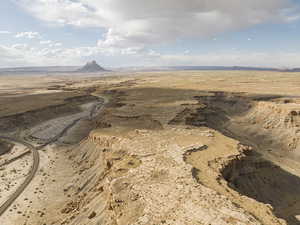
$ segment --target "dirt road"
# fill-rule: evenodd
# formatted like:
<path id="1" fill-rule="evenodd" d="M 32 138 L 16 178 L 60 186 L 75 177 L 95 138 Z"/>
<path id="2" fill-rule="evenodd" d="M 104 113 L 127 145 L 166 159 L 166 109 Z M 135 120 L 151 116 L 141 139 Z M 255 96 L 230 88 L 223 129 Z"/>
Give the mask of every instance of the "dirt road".
<path id="1" fill-rule="evenodd" d="M 33 155 L 33 164 L 31 170 L 29 174 L 26 178 L 25 180 L 10 197 L 10 198 L 5 201 L 0 207 L 0 217 L 11 205 L 21 194 L 30 183 L 34 177 L 38 169 L 40 159 L 38 150 L 32 145 L 30 143 L 20 140 L 18 140 L 13 138 L 0 136 L 0 139 L 16 143 L 23 145 L 30 149 Z"/>
<path id="2" fill-rule="evenodd" d="M 38 151 L 42 149 L 48 145 L 54 143 L 60 138 L 66 134 L 68 130 L 78 123 L 80 120 L 87 119 L 92 119 L 95 114 L 100 111 L 103 105 L 104 100 L 103 102 L 99 102 L 95 104 L 94 105 L 90 110 L 88 114 L 88 116 L 84 116 L 76 119 L 66 126 L 56 135 L 47 142 L 37 147 L 36 147 L 29 143 L 25 141 L 9 137 L 1 136 L 0 135 L 0 140 L 5 140 L 11 142 L 17 143 L 23 145 L 29 149 L 33 154 L 33 164 L 31 170 L 29 174 L 26 178 L 25 180 L 18 188 L 0 207 L 0 216 L 4 213 L 21 194 L 30 183 L 35 176 L 39 166 L 40 158 L 39 153 Z"/>

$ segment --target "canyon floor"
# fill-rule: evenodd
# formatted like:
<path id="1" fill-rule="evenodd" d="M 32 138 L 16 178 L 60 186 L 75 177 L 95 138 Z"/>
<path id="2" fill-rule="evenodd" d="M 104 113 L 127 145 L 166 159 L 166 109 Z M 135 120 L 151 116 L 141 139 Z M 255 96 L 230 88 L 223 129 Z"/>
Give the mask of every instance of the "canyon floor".
<path id="1" fill-rule="evenodd" d="M 165 72 L 117 73 L 81 75 L 31 75 L 0 76 L 0 224 L 11 225 L 155 225 L 161 224 L 178 225 L 253 225 L 295 225 L 300 224 L 300 73 L 240 71 L 169 71 Z"/>

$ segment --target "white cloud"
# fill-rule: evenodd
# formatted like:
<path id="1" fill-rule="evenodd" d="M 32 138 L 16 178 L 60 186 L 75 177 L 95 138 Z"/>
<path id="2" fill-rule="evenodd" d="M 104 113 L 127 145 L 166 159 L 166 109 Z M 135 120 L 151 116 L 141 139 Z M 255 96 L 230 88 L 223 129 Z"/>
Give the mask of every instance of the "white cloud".
<path id="1" fill-rule="evenodd" d="M 180 54 L 164 54 L 151 50 L 154 45 L 168 43 L 181 39 L 196 38 L 208 38 L 216 41 L 218 33 L 242 29 L 259 24 L 274 22 L 288 23 L 300 19 L 297 7 L 293 5 L 291 0 L 186 0 L 66 0 L 14 0 L 32 15 L 44 21 L 61 26 L 68 25 L 79 27 L 93 27 L 106 29 L 105 35 L 98 41 L 96 46 L 86 47 L 64 48 L 60 42 L 41 39 L 41 35 L 37 32 L 22 32 L 15 36 L 19 38 L 40 39 L 40 45 L 33 47 L 26 45 L 0 46 L 0 64 L 16 59 L 24 59 L 24 64 L 31 65 L 72 65 L 81 64 L 85 57 L 107 56 L 122 57 L 128 62 L 132 59 L 132 63 L 145 63 L 155 65 L 220 65 L 285 66 L 297 66 L 300 58 L 297 53 L 286 53 L 234 52 L 201 54 L 195 55 L 187 51 Z"/>
<path id="2" fill-rule="evenodd" d="M 145 46 L 157 43 L 168 42 L 179 39 L 201 37 L 209 37 L 225 31 L 236 30 L 255 25 L 275 21 L 288 22 L 297 19 L 299 14 L 295 13 L 295 6 L 288 0 L 225 0 L 153 0 L 149 1 L 133 0 L 106 0 L 102 1 L 94 0 L 15 0 L 21 5 L 35 16 L 47 22 L 62 25 L 70 25 L 82 27 L 89 26 L 107 28 L 107 33 L 103 39 L 99 41 L 98 46 L 112 49 L 113 52 L 117 48 L 126 48 L 143 49 Z"/>
<path id="3" fill-rule="evenodd" d="M 11 32 L 10 31 L 0 30 L 0 34 L 11 34 Z"/>
<path id="4" fill-rule="evenodd" d="M 161 54 L 151 49 L 148 51 L 148 56 L 153 57 L 160 57 L 161 55 Z"/>
<path id="5" fill-rule="evenodd" d="M 190 50 L 185 50 L 184 53 L 185 55 L 190 54 Z"/>
<path id="6" fill-rule="evenodd" d="M 41 37 L 41 36 L 38 32 L 34 32 L 31 31 L 27 32 L 21 32 L 16 34 L 15 36 L 16 38 L 20 38 L 35 39 L 40 39 Z"/>
<path id="7" fill-rule="evenodd" d="M 61 47 L 62 45 L 63 44 L 59 42 L 55 42 L 51 40 L 41 40 L 39 43 L 42 45 L 46 45 L 51 48 L 54 47 Z"/>
<path id="8" fill-rule="evenodd" d="M 15 45 L 8 46 L 0 45 L 0 67 L 30 66 L 59 65 L 78 65 L 82 64 L 84 56 L 89 55 L 88 49 L 75 48 L 73 49 L 67 49 L 56 47 L 57 48 L 40 47 L 42 48 L 29 46 L 28 44 L 13 44 Z"/>
<path id="9" fill-rule="evenodd" d="M 19 50 L 25 50 L 29 48 L 28 44 L 15 44 L 11 46 L 12 49 Z"/>
<path id="10" fill-rule="evenodd" d="M 39 44 L 46 45 L 51 44 L 53 42 L 50 40 L 43 40 L 39 42 L 41 43 Z"/>
<path id="11" fill-rule="evenodd" d="M 62 46 L 62 45 L 63 44 L 58 42 L 53 45 L 57 47 Z"/>
<path id="12" fill-rule="evenodd" d="M 40 47 L 33 47 L 27 44 L 16 44 L 9 46 L 0 46 L 0 67 L 19 66 L 64 65 L 80 65 L 87 61 L 87 57 L 100 59 L 111 58 L 113 66 L 129 65 L 136 66 L 141 66 L 145 65 L 152 66 L 180 66 L 184 65 L 189 66 L 205 66 L 209 65 L 214 66 L 251 66 L 284 68 L 287 67 L 299 67 L 300 53 L 292 52 L 258 52 L 254 51 L 250 52 L 233 51 L 209 53 L 195 54 L 183 52 L 182 54 L 163 54 L 153 50 L 135 52 L 137 51 L 133 49 L 122 50 L 115 50 L 119 52 L 111 52 L 111 49 L 102 49 L 97 46 L 95 47 L 81 47 L 73 48 L 51 47 L 40 45 Z M 116 56 L 113 54 L 119 54 Z M 126 62 L 125 64 L 121 62 Z"/>

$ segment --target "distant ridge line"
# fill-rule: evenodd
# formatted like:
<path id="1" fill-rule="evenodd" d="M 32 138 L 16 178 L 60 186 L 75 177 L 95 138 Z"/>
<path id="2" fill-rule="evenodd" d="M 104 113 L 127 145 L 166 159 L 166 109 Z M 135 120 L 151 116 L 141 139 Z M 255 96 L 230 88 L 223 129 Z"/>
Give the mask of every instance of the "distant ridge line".
<path id="1" fill-rule="evenodd" d="M 293 68 L 287 69 L 281 69 L 269 67 L 261 67 L 227 66 L 164 66 L 158 67 L 160 66 L 154 67 L 120 67 L 110 68 L 110 70 L 107 70 L 92 61 L 93 62 L 87 63 L 84 67 L 76 66 L 53 66 L 21 67 L 16 67 L 0 68 L 0 74 L 7 73 L 17 74 L 20 73 L 93 73 L 97 72 L 120 71 L 171 71 L 188 70 L 193 71 L 191 70 L 198 71 L 210 70 L 225 71 L 260 71 L 295 72 L 300 72 L 300 67 Z"/>

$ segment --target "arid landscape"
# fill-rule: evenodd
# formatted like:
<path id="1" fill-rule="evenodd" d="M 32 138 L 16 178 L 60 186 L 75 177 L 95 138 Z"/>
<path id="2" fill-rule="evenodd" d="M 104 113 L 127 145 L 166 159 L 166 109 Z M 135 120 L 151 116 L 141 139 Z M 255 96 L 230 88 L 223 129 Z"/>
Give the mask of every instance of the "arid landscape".
<path id="1" fill-rule="evenodd" d="M 99 74 L 11 75 L 0 75 L 0 224 L 9 225 L 161 225 L 226 225 L 296 225 L 300 223 L 300 74 L 276 71 L 167 71 L 163 72 L 115 72 Z"/>

